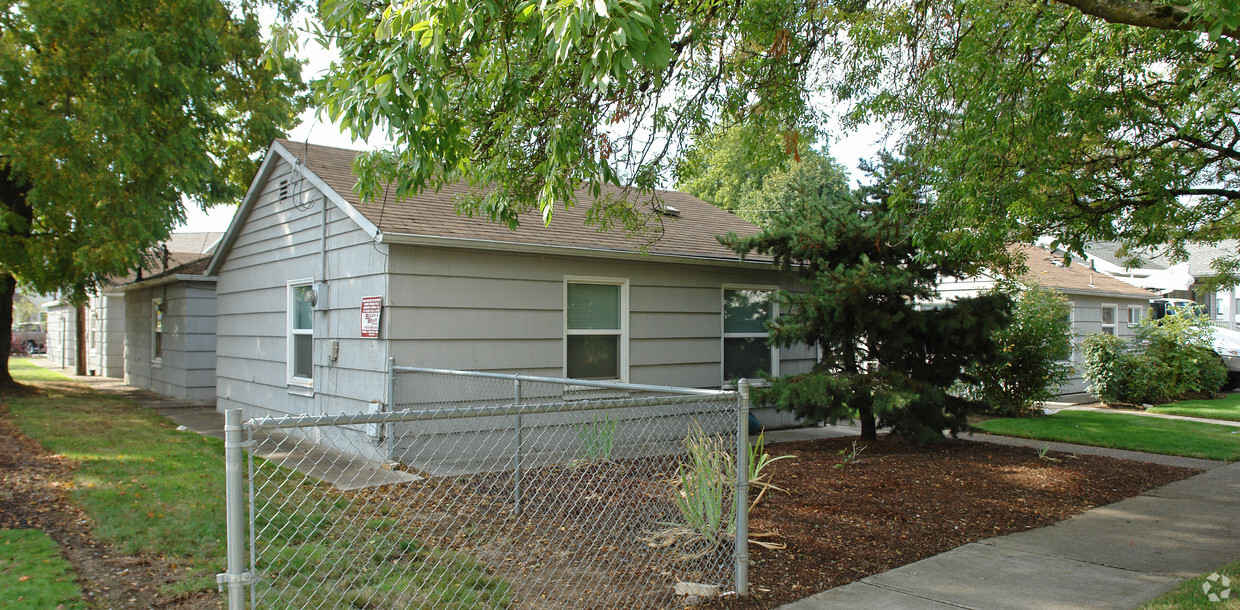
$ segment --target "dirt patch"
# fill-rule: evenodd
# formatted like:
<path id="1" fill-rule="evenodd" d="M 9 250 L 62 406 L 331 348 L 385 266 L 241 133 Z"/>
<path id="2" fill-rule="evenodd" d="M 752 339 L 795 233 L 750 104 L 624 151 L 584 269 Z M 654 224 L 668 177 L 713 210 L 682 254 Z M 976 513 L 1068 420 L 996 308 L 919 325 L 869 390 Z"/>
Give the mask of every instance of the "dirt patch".
<path id="1" fill-rule="evenodd" d="M 159 586 L 175 581 L 183 569 L 160 557 L 125 555 L 110 546 L 96 542 L 91 535 L 93 524 L 85 514 L 68 500 L 67 493 L 72 484 L 73 467 L 63 456 L 50 454 L 39 445 L 21 434 L 11 420 L 1 400 L 0 403 L 0 529 L 34 528 L 45 532 L 60 545 L 63 554 L 72 564 L 82 588 L 92 606 L 111 608 L 171 608 L 193 610 L 220 607 L 220 596 L 212 592 L 202 592 L 194 596 L 170 597 L 159 593 Z"/>
<path id="2" fill-rule="evenodd" d="M 857 443 L 866 447 L 856 460 L 842 465 L 845 456 L 856 437 L 772 445 L 768 449 L 772 455 L 793 454 L 797 458 L 772 464 L 773 481 L 789 493 L 768 493 L 751 515 L 751 531 L 777 531 L 785 549 L 771 550 L 751 546 L 750 595 L 747 599 L 724 599 L 711 605 L 729 608 L 770 608 L 956 548 L 971 542 L 1051 524 L 1094 507 L 1109 504 L 1197 473 L 1193 470 L 1093 456 L 1050 453 L 1043 459 L 1033 450 L 960 440 L 924 447 L 893 439 Z"/>

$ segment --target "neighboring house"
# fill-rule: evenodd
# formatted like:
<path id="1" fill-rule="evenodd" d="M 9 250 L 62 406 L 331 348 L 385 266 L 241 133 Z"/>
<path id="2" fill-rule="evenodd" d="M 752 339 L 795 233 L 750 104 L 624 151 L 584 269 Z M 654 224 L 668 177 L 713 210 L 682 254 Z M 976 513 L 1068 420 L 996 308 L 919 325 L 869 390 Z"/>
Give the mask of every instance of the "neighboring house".
<path id="1" fill-rule="evenodd" d="M 126 376 L 126 329 L 127 317 L 125 292 L 127 284 L 141 280 L 144 275 L 161 274 L 172 268 L 200 259 L 214 251 L 214 246 L 224 234 L 216 232 L 172 233 L 168 240 L 155 249 L 142 271 L 125 278 L 113 278 L 88 298 L 84 311 L 84 329 L 81 335 L 85 341 L 85 369 L 87 375 L 121 378 Z M 48 341 L 46 358 L 66 368 L 76 368 L 78 334 L 76 309 L 65 300 L 57 300 L 44 305 L 48 310 Z"/>
<path id="2" fill-rule="evenodd" d="M 587 200 L 572 208 L 558 207 L 549 227 L 531 213 L 516 232 L 486 220 L 457 215 L 453 200 L 465 187 L 456 184 L 403 201 L 360 202 L 351 168 L 357 151 L 280 141 L 274 142 L 205 275 L 217 277 L 217 333 L 218 409 L 243 408 L 247 415 L 320 414 L 366 411 L 373 400 L 390 406 L 385 373 L 389 356 L 399 365 L 509 372 L 718 389 L 729 378 L 754 375 L 760 368 L 777 374 L 807 371 L 815 356 L 810 348 L 780 350 L 767 347 L 761 322 L 775 313 L 770 291 L 794 288 L 794 279 L 773 269 L 767 260 L 742 260 L 717 242 L 718 233 L 756 233 L 758 227 L 686 194 L 663 191 L 662 237 L 638 254 L 642 239 L 584 226 Z M 362 337 L 361 302 L 366 297 L 382 298 L 381 322 L 374 338 Z"/>
<path id="3" fill-rule="evenodd" d="M 1148 314 L 1149 300 L 1157 294 L 1118 280 L 1080 261 L 1065 266 L 1063 257 L 1036 246 L 1021 245 L 1013 247 L 1026 256 L 1027 273 L 1020 281 L 1026 284 L 1037 284 L 1063 294 L 1069 301 L 1071 308 L 1070 319 L 1074 335 L 1074 350 L 1070 360 L 1075 370 L 1059 393 L 1067 394 L 1085 391 L 1086 387 L 1082 371 L 1082 355 L 1078 345 L 1085 336 L 1096 333 L 1105 333 L 1120 336 L 1133 336 L 1135 325 Z M 989 274 L 963 280 L 950 280 L 939 284 L 940 297 L 945 301 L 970 296 L 995 286 L 997 279 Z"/>
<path id="4" fill-rule="evenodd" d="M 124 379 L 126 384 L 147 389 L 176 398 L 199 401 L 213 401 L 215 397 L 216 317 L 215 278 L 202 274 L 210 260 L 209 255 L 123 286 L 125 321 L 124 343 L 125 349 Z"/>
<path id="5" fill-rule="evenodd" d="M 1130 253 L 1120 244 L 1113 242 L 1094 242 L 1087 245 L 1086 256 L 1097 268 L 1135 285 L 1154 289 L 1168 297 L 1192 299 L 1202 306 L 1217 326 L 1240 331 L 1240 292 L 1235 287 L 1221 290 L 1208 290 L 1202 285 L 1202 281 L 1217 275 L 1212 265 L 1216 259 L 1236 255 L 1240 250 L 1240 240 L 1225 240 L 1217 244 L 1190 244 L 1186 246 L 1187 260 L 1179 263 L 1171 261 L 1169 255 L 1145 249 Z"/>

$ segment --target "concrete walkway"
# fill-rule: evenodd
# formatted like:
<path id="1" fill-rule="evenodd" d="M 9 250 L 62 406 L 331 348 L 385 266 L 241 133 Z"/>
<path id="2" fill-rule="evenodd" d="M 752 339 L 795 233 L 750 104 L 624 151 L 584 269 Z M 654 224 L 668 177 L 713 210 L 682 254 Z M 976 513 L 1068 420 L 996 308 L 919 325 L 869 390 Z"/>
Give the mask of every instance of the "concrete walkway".
<path id="1" fill-rule="evenodd" d="M 1049 442 L 1051 451 L 1106 455 L 1124 459 L 1204 469 L 1204 473 L 1071 518 L 1051 526 L 977 542 L 785 605 L 784 610 L 876 608 L 1039 608 L 1134 608 L 1176 586 L 1180 582 L 1240 558 L 1240 463 L 1234 464 Z M 768 442 L 856 435 L 860 430 L 849 426 L 828 426 L 767 434 Z M 977 434 L 963 438 L 1039 449 L 1047 442 Z"/>
<path id="2" fill-rule="evenodd" d="M 1062 410 L 1073 410 L 1120 414 L 1156 418 L 1189 421 L 1235 427 L 1240 427 L 1240 422 L 1236 421 L 1159 413 L 1153 413 L 1144 411 L 1126 410 L 1102 407 L 1090 406 L 1069 406 Z"/>

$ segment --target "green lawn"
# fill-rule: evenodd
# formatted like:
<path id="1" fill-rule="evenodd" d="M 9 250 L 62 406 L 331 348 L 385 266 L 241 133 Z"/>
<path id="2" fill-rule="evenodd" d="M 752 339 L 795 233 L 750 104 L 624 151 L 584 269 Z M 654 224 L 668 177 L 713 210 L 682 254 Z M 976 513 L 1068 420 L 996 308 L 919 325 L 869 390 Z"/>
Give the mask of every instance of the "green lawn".
<path id="1" fill-rule="evenodd" d="M 38 530 L 23 529 L 19 530 L 0 530 L 0 608 L 86 608 L 82 593 L 75 580 L 71 565 L 60 554 L 59 547 L 50 537 Z"/>
<path id="2" fill-rule="evenodd" d="M 1054 415 L 1028 418 L 996 418 L 977 423 L 975 427 L 988 433 L 1033 439 L 1063 442 L 1216 460 L 1233 461 L 1240 460 L 1240 428 L 1212 424 L 1147 417 L 1128 414 L 1079 411 L 1060 411 Z"/>
<path id="3" fill-rule="evenodd" d="M 128 554 L 149 553 L 174 557 L 186 568 L 186 577 L 168 593 L 214 588 L 214 576 L 224 555 L 223 441 L 188 432 L 178 432 L 170 421 L 127 400 L 109 397 L 86 389 L 59 384 L 45 387 L 42 396 L 9 399 L 6 404 L 12 418 L 24 434 L 76 464 L 69 497 L 95 520 L 94 536 Z M 12 359 L 9 368 L 15 379 L 26 384 L 69 379 L 20 359 Z"/>
<path id="4" fill-rule="evenodd" d="M 128 553 L 151 553 L 169 558 L 186 570 L 184 577 L 163 592 L 173 594 L 215 588 L 214 574 L 224 570 L 225 538 L 223 442 L 189 432 L 178 432 L 170 421 L 127 400 L 112 398 L 83 387 L 63 383 L 67 378 L 14 358 L 9 368 L 17 381 L 43 387 L 42 396 L 8 399 L 7 409 L 23 433 L 76 464 L 70 497 L 95 520 L 95 537 Z M 262 562 L 271 582 L 262 600 L 271 607 L 381 607 L 414 593 L 431 608 L 504 607 L 512 603 L 508 584 L 470 556 L 430 547 L 400 536 L 400 528 L 342 529 L 336 525 L 349 524 L 350 501 L 327 485 L 317 484 L 258 458 L 254 464 L 266 474 L 263 494 L 270 505 L 255 518 L 263 531 Z M 366 543 L 377 549 L 401 549 L 398 558 L 382 553 L 361 557 L 348 554 L 356 549 L 338 540 L 368 532 Z M 326 582 L 336 583 L 327 589 L 330 599 L 302 599 L 297 589 Z M 366 506 L 366 510 L 383 510 L 384 506 Z"/>
<path id="5" fill-rule="evenodd" d="M 1149 412 L 1176 415 L 1235 421 L 1240 421 L 1240 392 L 1232 392 L 1224 395 L 1224 398 L 1208 400 L 1187 400 L 1156 406 L 1148 409 Z"/>
<path id="6" fill-rule="evenodd" d="M 1223 566 L 1212 573 L 1202 574 L 1197 577 L 1183 582 L 1175 588 L 1142 606 L 1140 610 L 1240 610 L 1240 561 Z M 1227 589 L 1223 586 L 1222 577 L 1228 577 L 1232 591 L 1230 598 L 1211 601 L 1202 586 L 1208 583 L 1211 592 L 1218 596 Z M 1220 578 L 1210 581 L 1206 579 L 1216 573 Z"/>

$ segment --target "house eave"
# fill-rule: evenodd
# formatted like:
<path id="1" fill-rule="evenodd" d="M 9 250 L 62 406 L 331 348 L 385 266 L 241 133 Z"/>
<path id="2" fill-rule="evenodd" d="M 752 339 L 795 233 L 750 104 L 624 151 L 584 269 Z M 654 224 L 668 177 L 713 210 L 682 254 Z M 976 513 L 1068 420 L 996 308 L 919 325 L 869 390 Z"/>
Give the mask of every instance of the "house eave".
<path id="1" fill-rule="evenodd" d="M 213 283 L 217 281 L 216 276 L 210 275 L 188 274 L 172 274 L 135 282 L 119 287 L 122 292 L 127 292 L 131 290 L 162 286 L 176 282 L 192 282 Z"/>
<path id="2" fill-rule="evenodd" d="M 389 233 L 380 233 L 378 241 L 385 244 L 464 249 L 544 255 L 551 255 L 609 259 L 614 260 L 651 261 L 695 265 L 752 269 L 773 269 L 771 262 L 758 262 L 700 256 L 638 252 L 504 241 L 424 235 Z"/>
<path id="3" fill-rule="evenodd" d="M 1061 293 L 1082 296 L 1089 296 L 1119 298 L 1136 299 L 1145 299 L 1154 298 L 1158 296 L 1155 292 L 1143 293 L 1126 293 L 1103 290 L 1092 290 L 1072 288 L 1063 288 L 1051 286 L 1046 287 Z"/>

